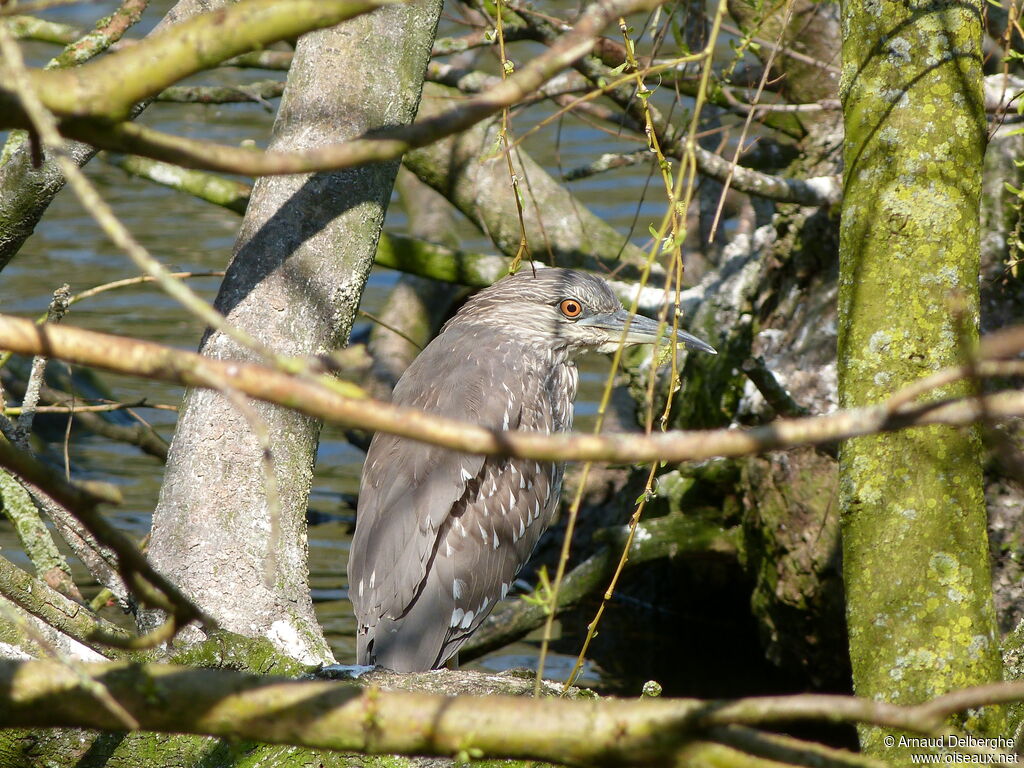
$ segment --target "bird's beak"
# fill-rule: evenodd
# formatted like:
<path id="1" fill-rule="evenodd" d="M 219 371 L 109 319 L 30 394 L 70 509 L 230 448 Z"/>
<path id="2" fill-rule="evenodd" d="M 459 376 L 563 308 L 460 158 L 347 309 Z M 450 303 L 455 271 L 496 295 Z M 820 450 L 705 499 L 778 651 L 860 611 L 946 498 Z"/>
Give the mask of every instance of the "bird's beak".
<path id="1" fill-rule="evenodd" d="M 664 324 L 659 327 L 658 321 L 639 315 L 630 316 L 623 308 L 613 313 L 596 315 L 578 320 L 577 324 L 601 329 L 609 334 L 609 343 L 616 346 L 622 338 L 623 330 L 629 321 L 629 328 L 625 338 L 625 344 L 654 344 L 667 341 L 671 333 L 671 326 Z M 677 340 L 690 348 L 713 354 L 718 354 L 712 346 L 700 339 L 679 329 L 676 333 Z"/>

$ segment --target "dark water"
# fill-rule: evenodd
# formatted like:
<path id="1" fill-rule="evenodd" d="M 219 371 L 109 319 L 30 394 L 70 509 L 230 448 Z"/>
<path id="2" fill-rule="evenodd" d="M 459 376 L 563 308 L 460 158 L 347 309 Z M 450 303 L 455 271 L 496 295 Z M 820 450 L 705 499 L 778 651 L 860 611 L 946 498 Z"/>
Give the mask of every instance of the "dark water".
<path id="1" fill-rule="evenodd" d="M 99 158 L 88 165 L 86 172 L 131 231 L 154 256 L 176 271 L 223 270 L 227 264 L 240 216 L 130 176 Z M 138 274 L 127 258 L 107 241 L 67 189 L 57 197 L 37 231 L 3 275 L 0 310 L 29 318 L 44 311 L 53 290 L 66 280 L 73 292 Z M 356 493 L 363 454 L 348 444 L 336 426 L 323 431 L 310 507 L 325 522 L 310 529 L 310 583 L 319 614 L 340 662 L 352 660 L 354 625 L 346 595 L 345 573 L 351 513 L 341 500 Z M 138 286 L 106 293 L 73 307 L 65 322 L 98 331 L 125 334 L 193 350 L 201 336 L 201 325 L 153 286 Z M 125 495 L 124 506 L 110 513 L 119 524 L 140 539 L 147 531 L 161 480 L 162 464 L 136 450 L 87 435 L 72 434 L 70 457 L 74 475 L 115 482 Z M 648 167 L 613 171 L 572 185 L 580 199 L 627 238 L 639 207 L 634 243 L 645 245 L 648 223 L 659 221 L 664 207 L 659 178 L 644 198 Z M 145 122 L 163 130 L 236 144 L 247 138 L 264 145 L 270 134 L 273 116 L 259 105 L 193 106 L 156 104 L 145 113 Z M 525 147 L 555 175 L 559 173 L 554 150 L 558 143 L 562 168 L 570 168 L 606 153 L 636 149 L 637 143 L 618 139 L 574 120 L 566 120 L 557 134 L 557 123 L 531 137 Z M 178 405 L 182 393 L 178 387 L 104 374 L 103 381 L 116 399 Z M 608 368 L 606 359 L 596 357 L 583 364 L 576 425 L 588 429 Z M 480 662 L 490 668 L 535 663 L 537 643 L 527 641 Z M 85 26 L 111 8 L 110 4 L 95 3 L 50 11 L 49 17 Z M 397 275 L 376 269 L 364 294 L 363 307 L 376 312 Z M 192 81 L 213 84 L 284 76 L 276 73 L 223 71 L 201 75 Z M 139 413 L 169 441 L 174 428 L 174 412 L 141 408 Z M 489 251 L 489 243 L 467 222 L 458 227 L 462 248 Z M 216 294 L 217 279 L 192 279 L 189 284 L 210 302 Z M 386 230 L 403 233 L 406 219 L 397 204 L 387 213 Z M 6 521 L 0 523 L 0 546 L 14 559 L 18 548 Z M 25 47 L 34 63 L 41 63 L 57 49 L 31 43 Z M 151 26 L 171 3 L 153 2 L 143 28 Z M 525 131 L 542 111 L 516 117 L 512 128 Z M 555 657 L 552 677 L 564 676 L 566 658 Z M 59 458 L 60 444 L 37 446 Z M 367 330 L 361 323 L 354 333 Z"/>

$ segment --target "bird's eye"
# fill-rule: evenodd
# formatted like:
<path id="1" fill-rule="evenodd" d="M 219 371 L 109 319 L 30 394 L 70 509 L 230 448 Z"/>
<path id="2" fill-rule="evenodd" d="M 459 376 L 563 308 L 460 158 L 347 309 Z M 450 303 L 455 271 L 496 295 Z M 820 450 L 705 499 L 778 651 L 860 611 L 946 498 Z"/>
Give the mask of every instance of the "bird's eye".
<path id="1" fill-rule="evenodd" d="M 565 299 L 560 302 L 559 307 L 560 310 L 565 317 L 572 319 L 579 317 L 583 310 L 583 308 L 580 302 L 574 299 Z"/>

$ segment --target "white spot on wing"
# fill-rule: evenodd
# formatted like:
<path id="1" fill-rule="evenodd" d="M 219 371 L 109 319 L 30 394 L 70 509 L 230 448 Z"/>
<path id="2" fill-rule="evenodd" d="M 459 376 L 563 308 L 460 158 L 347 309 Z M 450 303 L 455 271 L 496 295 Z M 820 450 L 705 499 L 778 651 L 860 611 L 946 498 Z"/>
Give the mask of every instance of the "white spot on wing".
<path id="1" fill-rule="evenodd" d="M 463 609 L 459 608 L 455 608 L 452 613 L 450 621 L 450 626 L 457 627 L 463 619 L 464 613 Z"/>
<path id="2" fill-rule="evenodd" d="M 507 583 L 502 583 L 501 588 L 501 599 L 504 599 L 507 595 L 508 591 L 511 585 Z"/>
<path id="3" fill-rule="evenodd" d="M 477 526 L 482 538 L 482 542 L 486 545 L 487 541 L 486 531 L 478 521 Z"/>
<path id="4" fill-rule="evenodd" d="M 375 585 L 375 581 L 376 573 L 374 569 L 371 573 L 371 575 L 369 583 L 369 588 L 373 589 Z"/>
<path id="5" fill-rule="evenodd" d="M 465 582 L 460 579 L 455 579 L 453 582 L 452 589 L 453 599 L 457 600 L 460 599 L 463 590 L 465 586 Z"/>
<path id="6" fill-rule="evenodd" d="M 461 475 L 463 480 L 471 480 L 473 476 L 472 476 L 463 465 L 461 468 Z"/>
<path id="7" fill-rule="evenodd" d="M 496 530 L 494 530 L 493 533 L 493 549 L 496 550 L 498 549 L 500 543 L 497 534 Z"/>
<path id="8" fill-rule="evenodd" d="M 519 528 L 519 537 L 522 537 L 525 533 L 525 528 L 524 521 L 522 517 L 520 517 L 519 522 L 520 523 Z"/>
<path id="9" fill-rule="evenodd" d="M 364 591 L 364 584 L 362 579 L 361 578 L 358 584 L 358 593 L 360 597 L 363 597 Z"/>
<path id="10" fill-rule="evenodd" d="M 472 622 L 474 617 L 474 611 L 467 611 L 464 616 L 459 626 L 464 629 L 468 629 Z"/>

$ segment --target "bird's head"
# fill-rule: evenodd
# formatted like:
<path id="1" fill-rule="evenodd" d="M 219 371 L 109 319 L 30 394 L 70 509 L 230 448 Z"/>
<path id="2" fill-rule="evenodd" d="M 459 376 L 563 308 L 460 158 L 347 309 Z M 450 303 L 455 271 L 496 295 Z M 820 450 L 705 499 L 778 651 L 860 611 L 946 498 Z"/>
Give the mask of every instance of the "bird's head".
<path id="1" fill-rule="evenodd" d="M 588 351 L 611 352 L 624 340 L 626 344 L 664 343 L 671 333 L 671 327 L 641 315 L 630 315 L 623 307 L 607 282 L 596 275 L 568 269 L 547 268 L 534 271 L 526 269 L 505 278 L 478 293 L 461 309 L 456 319 L 502 328 L 520 337 L 555 347 L 563 347 L 573 353 Z M 716 355 L 713 346 L 682 330 L 676 332 L 678 341 L 690 348 Z"/>

